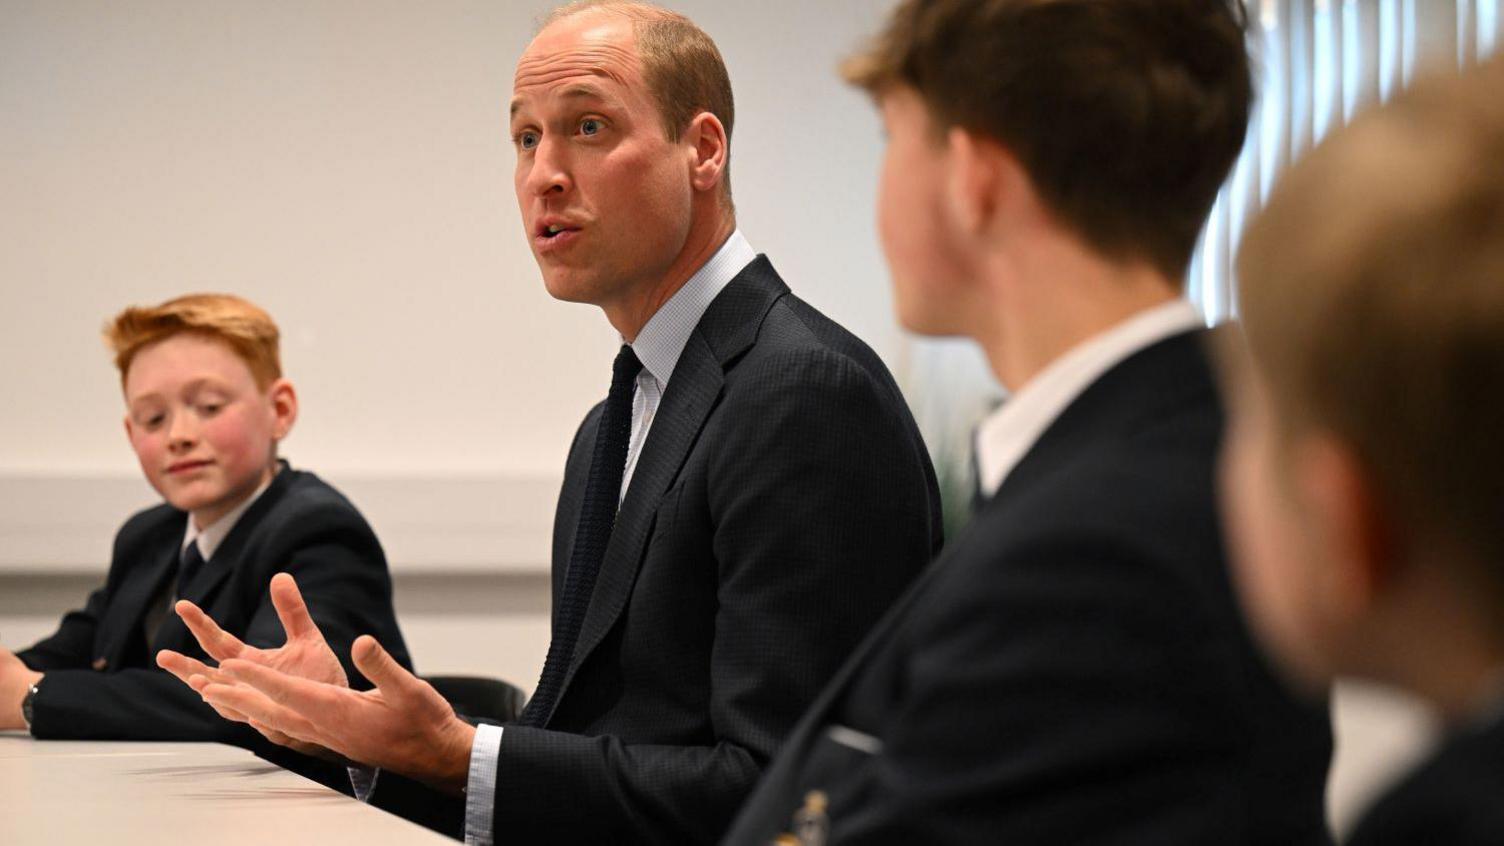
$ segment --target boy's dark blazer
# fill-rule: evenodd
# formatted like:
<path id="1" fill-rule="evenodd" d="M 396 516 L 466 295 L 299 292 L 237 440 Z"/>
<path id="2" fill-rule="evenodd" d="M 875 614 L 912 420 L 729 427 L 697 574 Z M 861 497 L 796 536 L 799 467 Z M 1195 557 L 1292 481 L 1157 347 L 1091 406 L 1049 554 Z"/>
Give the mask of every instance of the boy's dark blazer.
<path id="1" fill-rule="evenodd" d="M 1348 846 L 1405 846 L 1412 844 L 1446 844 L 1450 846 L 1495 846 L 1504 842 L 1504 722 L 1504 714 L 1495 714 L 1491 719 L 1460 730 L 1448 737 L 1435 755 L 1389 790 L 1365 815 L 1345 842 Z"/>
<path id="2" fill-rule="evenodd" d="M 18 655 L 27 666 L 45 673 L 34 707 L 33 735 L 42 739 L 97 739 L 224 742 L 256 750 L 280 762 L 284 756 L 248 726 L 221 719 L 195 692 L 155 664 L 156 651 L 168 648 L 207 662 L 208 658 L 178 616 L 168 611 L 152 644 L 146 644 L 142 626 L 149 607 L 161 597 L 174 573 L 186 526 L 187 513 L 165 504 L 134 514 L 118 532 L 105 585 L 91 594 L 84 608 L 65 615 L 58 632 Z M 404 664 L 410 663 L 395 617 L 390 577 L 383 552 L 369 525 L 349 501 L 315 475 L 283 465 L 263 494 L 245 511 L 191 585 L 181 588 L 181 597 L 195 602 L 227 631 L 258 648 L 285 644 L 285 635 L 269 598 L 269 580 L 280 571 L 294 575 L 313 619 L 344 664 L 353 686 L 364 683 L 349 661 L 350 643 L 361 634 L 373 634 Z"/>
<path id="3" fill-rule="evenodd" d="M 791 294 L 765 257 L 759 256 L 716 297 L 690 337 L 663 396 L 617 518 L 561 695 L 544 729 L 506 725 L 500 749 L 493 832 L 500 841 L 696 843 L 718 839 L 799 716 L 860 639 L 933 556 L 942 540 L 938 493 L 928 454 L 898 387 L 870 348 Z M 553 552 L 555 611 L 562 591 L 602 406 L 589 412 L 571 447 L 555 518 Z M 377 792 L 400 782 L 382 775 Z"/>
<path id="4" fill-rule="evenodd" d="M 823 791 L 831 843 L 1222 844 L 1327 843 L 1322 804 L 1331 740 L 1326 712 L 1293 703 L 1271 678 L 1244 630 L 1226 570 L 1214 501 L 1214 470 L 1223 417 L 1199 332 L 1171 337 L 1133 355 L 1101 376 L 1050 426 L 965 530 L 886 617 L 805 715 L 736 821 L 726 843 L 761 846 L 786 829 L 814 791 Z"/>

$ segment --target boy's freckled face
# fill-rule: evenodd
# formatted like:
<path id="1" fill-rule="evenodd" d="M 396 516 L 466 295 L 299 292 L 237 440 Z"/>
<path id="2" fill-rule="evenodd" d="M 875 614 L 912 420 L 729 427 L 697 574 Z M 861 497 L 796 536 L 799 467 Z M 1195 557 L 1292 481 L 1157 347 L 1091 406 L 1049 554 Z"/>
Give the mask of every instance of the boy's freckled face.
<path id="1" fill-rule="evenodd" d="M 275 445 L 280 436 L 278 417 L 268 393 L 259 388 L 247 364 L 223 342 L 187 334 L 174 336 L 138 351 L 130 365 L 125 383 L 127 433 L 147 480 L 172 506 L 191 512 L 198 526 L 206 526 L 230 511 L 273 474 Z"/>

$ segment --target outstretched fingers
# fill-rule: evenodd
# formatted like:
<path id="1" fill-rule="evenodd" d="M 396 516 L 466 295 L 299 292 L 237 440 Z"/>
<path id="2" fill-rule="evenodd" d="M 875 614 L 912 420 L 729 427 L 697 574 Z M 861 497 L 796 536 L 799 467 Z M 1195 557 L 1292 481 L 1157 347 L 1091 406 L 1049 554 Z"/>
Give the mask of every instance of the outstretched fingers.
<path id="1" fill-rule="evenodd" d="M 198 660 L 172 650 L 163 649 L 157 653 L 156 660 L 157 665 L 172 674 L 184 683 L 191 686 L 190 678 L 196 675 L 211 678 L 218 677 L 218 671 Z"/>
<path id="2" fill-rule="evenodd" d="M 258 689 L 247 684 L 207 683 L 200 688 L 201 695 L 209 704 L 222 713 L 229 711 L 241 715 L 238 721 L 248 723 L 274 742 L 280 742 L 277 736 L 284 736 L 310 743 L 321 744 L 322 739 L 316 725 L 297 710 L 280 703 Z"/>
<path id="3" fill-rule="evenodd" d="M 191 601 L 179 600 L 174 607 L 179 616 L 207 654 L 215 660 L 221 662 L 233 658 L 244 657 L 248 649 L 245 644 L 233 635 L 225 631 Z"/>

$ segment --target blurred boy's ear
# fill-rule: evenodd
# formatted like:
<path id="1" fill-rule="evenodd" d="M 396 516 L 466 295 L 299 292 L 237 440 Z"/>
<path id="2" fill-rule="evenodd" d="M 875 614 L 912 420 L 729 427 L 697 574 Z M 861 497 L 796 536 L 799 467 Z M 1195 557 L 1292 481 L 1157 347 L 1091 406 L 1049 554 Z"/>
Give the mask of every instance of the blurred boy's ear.
<path id="1" fill-rule="evenodd" d="M 1308 516 L 1310 532 L 1326 562 L 1319 588 L 1325 593 L 1322 605 L 1346 630 L 1363 618 L 1393 585 L 1398 564 L 1395 528 L 1374 487 L 1370 476 L 1351 447 L 1330 433 L 1318 430 L 1302 435 L 1292 454 L 1291 471 L 1304 504 L 1313 511 Z"/>
<path id="2" fill-rule="evenodd" d="M 967 235 L 978 235 L 995 228 L 1000 215 L 1017 214 L 1020 202 L 1031 196 L 1033 189 L 1025 169 L 1010 149 L 990 138 L 960 127 L 951 127 L 946 134 L 946 153 L 949 169 L 946 195 L 956 220 Z"/>
<path id="3" fill-rule="evenodd" d="M 267 395 L 271 410 L 275 418 L 274 429 L 274 438 L 279 441 L 289 434 L 297 418 L 298 402 L 295 390 L 291 382 L 284 378 L 279 378 L 268 387 Z"/>

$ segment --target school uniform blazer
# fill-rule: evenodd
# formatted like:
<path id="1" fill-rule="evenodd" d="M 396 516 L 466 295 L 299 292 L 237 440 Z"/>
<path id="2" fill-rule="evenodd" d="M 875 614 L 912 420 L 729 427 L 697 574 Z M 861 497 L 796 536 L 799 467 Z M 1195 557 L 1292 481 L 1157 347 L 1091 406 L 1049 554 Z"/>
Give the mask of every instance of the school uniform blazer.
<path id="1" fill-rule="evenodd" d="M 1412 844 L 1446 844 L 1450 846 L 1495 846 L 1504 842 L 1504 722 L 1504 714 L 1455 732 L 1443 743 L 1436 754 L 1391 789 L 1365 814 L 1346 843 L 1350 846 L 1398 846 Z"/>
<path id="2" fill-rule="evenodd" d="M 759 256 L 721 291 L 695 328 L 673 372 L 619 511 L 561 693 L 544 729 L 507 724 L 500 744 L 493 830 L 496 841 L 710 843 L 720 836 L 789 729 L 854 646 L 934 554 L 942 540 L 938 494 L 927 452 L 902 396 L 880 359 L 862 342 L 791 294 L 766 258 Z M 588 413 L 571 446 L 553 528 L 553 587 L 557 614 L 602 406 Z M 383 773 L 376 794 L 402 782 Z"/>
<path id="3" fill-rule="evenodd" d="M 1327 843 L 1322 801 L 1330 747 L 1327 713 L 1294 703 L 1274 682 L 1243 628 L 1226 569 L 1214 501 L 1214 469 L 1223 416 L 1198 332 L 1168 338 L 1122 361 L 1085 390 L 1046 431 L 966 528 L 865 642 L 802 719 L 724 842 L 762 846 L 790 827 L 793 816 L 807 806 L 813 827 L 827 826 L 831 843 L 1186 844 Z"/>
<path id="4" fill-rule="evenodd" d="M 187 513 L 165 504 L 134 514 L 118 532 L 105 585 L 91 594 L 84 608 L 67 614 L 55 634 L 18 655 L 30 668 L 46 673 L 35 701 L 32 733 L 39 739 L 89 739 L 222 742 L 250 748 L 281 762 L 283 756 L 249 727 L 221 719 L 195 692 L 155 664 L 156 651 L 168 649 L 209 661 L 180 618 L 169 610 L 151 644 L 145 642 L 142 620 L 173 578 L 186 526 Z M 294 470 L 284 464 L 267 489 L 242 515 L 192 584 L 182 587 L 182 597 L 196 603 L 223 628 L 254 647 L 276 647 L 286 639 L 269 597 L 269 581 L 276 572 L 290 572 L 296 579 L 312 617 L 345 667 L 353 686 L 364 682 L 349 660 L 350 643 L 361 634 L 372 634 L 404 664 L 410 663 L 393 611 L 391 582 L 383 552 L 369 525 L 349 501 L 314 474 Z"/>

